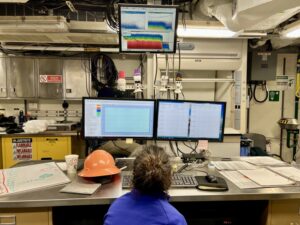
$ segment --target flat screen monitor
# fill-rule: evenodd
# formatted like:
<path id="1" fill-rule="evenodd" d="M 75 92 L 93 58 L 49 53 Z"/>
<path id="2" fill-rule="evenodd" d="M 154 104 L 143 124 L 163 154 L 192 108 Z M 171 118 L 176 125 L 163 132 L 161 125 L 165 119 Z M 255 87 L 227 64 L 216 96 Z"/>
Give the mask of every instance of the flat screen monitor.
<path id="1" fill-rule="evenodd" d="M 154 134 L 154 124 L 155 100 L 131 100 L 88 98 L 83 98 L 83 116 L 84 138 L 91 138 L 113 139 L 118 138 L 135 138 L 152 139 Z"/>
<path id="2" fill-rule="evenodd" d="M 157 128 L 156 133 L 157 139 L 166 140 L 205 140 L 219 142 L 223 141 L 226 106 L 226 102 L 212 102 L 192 101 L 170 100 L 158 100 L 157 119 Z"/>
<path id="3" fill-rule="evenodd" d="M 127 4 L 119 4 L 119 38 L 120 52 L 135 53 L 141 53 L 145 52 L 156 53 L 174 53 L 176 50 L 176 42 L 177 38 L 176 34 L 178 15 L 178 8 L 175 6 L 151 5 Z"/>

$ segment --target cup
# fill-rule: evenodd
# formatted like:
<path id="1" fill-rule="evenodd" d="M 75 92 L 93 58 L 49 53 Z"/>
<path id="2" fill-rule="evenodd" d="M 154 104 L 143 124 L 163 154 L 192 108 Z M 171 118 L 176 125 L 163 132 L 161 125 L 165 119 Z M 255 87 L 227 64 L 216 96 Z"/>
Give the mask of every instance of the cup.
<path id="1" fill-rule="evenodd" d="M 75 174 L 77 172 L 77 168 L 79 155 L 75 154 L 69 154 L 71 155 L 66 155 L 65 158 L 67 170 L 68 175 L 69 174 Z"/>

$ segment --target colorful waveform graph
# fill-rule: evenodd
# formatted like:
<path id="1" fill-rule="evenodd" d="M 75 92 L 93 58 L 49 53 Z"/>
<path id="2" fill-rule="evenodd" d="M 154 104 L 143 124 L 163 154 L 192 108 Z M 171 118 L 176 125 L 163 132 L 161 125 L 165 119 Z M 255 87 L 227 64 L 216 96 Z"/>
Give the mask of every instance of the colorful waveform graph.
<path id="1" fill-rule="evenodd" d="M 148 24 L 148 29 L 153 30 L 172 30 L 172 22 L 156 21 L 149 21 Z"/>
<path id="2" fill-rule="evenodd" d="M 167 49 L 169 48 L 168 44 L 163 43 L 163 36 L 159 34 L 131 34 L 130 36 L 124 37 L 127 41 L 127 49 L 149 49 L 158 50 Z"/>

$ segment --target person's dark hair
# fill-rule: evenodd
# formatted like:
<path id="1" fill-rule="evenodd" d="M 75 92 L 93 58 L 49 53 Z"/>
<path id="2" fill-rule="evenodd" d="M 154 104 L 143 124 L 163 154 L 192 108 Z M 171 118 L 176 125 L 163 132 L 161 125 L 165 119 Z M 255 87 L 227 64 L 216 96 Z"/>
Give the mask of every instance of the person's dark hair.
<path id="1" fill-rule="evenodd" d="M 150 194 L 153 193 L 158 193 L 163 192 L 168 190 L 171 184 L 171 174 L 172 170 L 170 162 L 169 157 L 163 148 L 153 145 L 149 146 L 146 146 L 137 156 L 134 162 L 133 175 L 133 187 L 141 192 Z"/>

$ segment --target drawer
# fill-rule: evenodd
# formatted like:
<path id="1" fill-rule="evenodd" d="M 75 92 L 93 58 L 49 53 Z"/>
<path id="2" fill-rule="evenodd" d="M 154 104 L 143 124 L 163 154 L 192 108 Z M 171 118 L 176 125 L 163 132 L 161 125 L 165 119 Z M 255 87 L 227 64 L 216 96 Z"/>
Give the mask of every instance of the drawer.
<path id="1" fill-rule="evenodd" d="M 54 137 L 38 137 L 36 138 L 37 144 L 37 158 L 40 159 L 64 159 L 64 155 L 71 154 L 71 138 L 69 137 L 60 137 L 56 136 Z"/>
<path id="2" fill-rule="evenodd" d="M 21 161 L 28 160 L 36 160 L 37 158 L 36 143 L 36 138 L 32 137 L 21 137 L 17 136 L 19 137 L 9 137 L 2 138 L 2 150 L 3 164 L 3 168 L 8 168 Z"/>
<path id="3" fill-rule="evenodd" d="M 0 209 L 0 225 L 52 225 L 52 216 L 51 212 L 52 211 L 47 208 L 26 209 L 28 208 L 24 209 Z"/>

